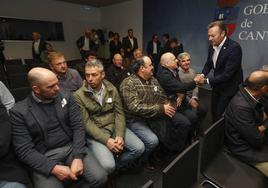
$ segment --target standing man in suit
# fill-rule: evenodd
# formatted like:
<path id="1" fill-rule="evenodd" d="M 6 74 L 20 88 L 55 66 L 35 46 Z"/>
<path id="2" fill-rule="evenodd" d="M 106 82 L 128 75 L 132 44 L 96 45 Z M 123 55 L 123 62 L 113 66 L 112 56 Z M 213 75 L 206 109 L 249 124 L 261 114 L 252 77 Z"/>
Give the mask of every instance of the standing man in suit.
<path id="1" fill-rule="evenodd" d="M 134 37 L 134 34 L 133 29 L 128 29 L 128 36 L 124 37 L 122 42 L 122 46 L 124 51 L 125 58 L 129 58 L 129 59 L 133 58 L 133 54 L 134 50 L 138 48 L 138 45 L 137 38 Z"/>
<path id="2" fill-rule="evenodd" d="M 40 33 L 38 32 L 33 32 L 32 35 L 33 42 L 32 45 L 32 56 L 33 60 L 35 60 L 37 62 L 41 62 L 41 58 L 40 58 L 42 51 L 46 50 L 45 42 L 42 38 Z"/>
<path id="3" fill-rule="evenodd" d="M 78 48 L 81 55 L 82 59 L 86 61 L 87 57 L 87 54 L 91 51 L 97 52 L 97 45 L 93 42 L 92 38 L 92 34 L 91 30 L 86 30 L 84 34 L 84 36 L 79 37 L 79 38 L 76 42 L 77 48 Z"/>
<path id="4" fill-rule="evenodd" d="M 32 68 L 28 74 L 28 79 L 32 89 L 32 93 L 24 100 L 17 103 L 10 112 L 13 136 L 13 144 L 17 155 L 20 160 L 27 165 L 31 174 L 34 186 L 40 188 L 56 188 L 63 187 L 63 183 L 67 180 L 71 181 L 75 181 L 82 178 L 85 186 L 90 187 L 103 187 L 107 178 L 107 174 L 95 158 L 95 157 L 87 153 L 87 149 L 85 141 L 85 132 L 82 119 L 80 113 L 79 107 L 76 103 L 74 98 L 70 92 L 59 91 L 58 80 L 55 74 L 50 70 L 43 68 Z"/>
<path id="5" fill-rule="evenodd" d="M 220 118 L 231 99 L 236 93 L 238 89 L 239 84 L 243 82 L 243 75 L 241 63 L 242 59 L 242 50 L 239 44 L 227 37 L 227 28 L 224 22 L 220 21 L 216 21 L 209 24 L 208 29 L 208 39 L 210 43 L 207 61 L 202 71 L 203 76 L 207 76 L 212 68 L 214 71 L 214 75 L 205 79 L 205 82 L 212 86 L 212 106 L 211 108 L 212 112 L 212 117 L 214 122 Z"/>

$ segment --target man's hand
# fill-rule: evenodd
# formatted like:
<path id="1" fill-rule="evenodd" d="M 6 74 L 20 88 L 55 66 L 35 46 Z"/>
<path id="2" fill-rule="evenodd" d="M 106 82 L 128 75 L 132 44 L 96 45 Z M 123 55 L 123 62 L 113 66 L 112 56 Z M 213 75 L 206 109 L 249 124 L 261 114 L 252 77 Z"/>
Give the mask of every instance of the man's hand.
<path id="1" fill-rule="evenodd" d="M 71 168 L 71 172 L 75 174 L 77 176 L 79 176 L 83 174 L 83 163 L 82 159 L 75 159 L 72 161 Z"/>
<path id="2" fill-rule="evenodd" d="M 190 107 L 193 109 L 197 109 L 199 104 L 198 105 L 198 101 L 196 99 L 192 98 L 189 102 Z"/>
<path id="3" fill-rule="evenodd" d="M 205 79 L 203 75 L 199 74 L 195 76 L 194 80 L 197 85 L 200 85 L 205 83 Z"/>
<path id="4" fill-rule="evenodd" d="M 263 120 L 264 122 L 267 118 L 267 115 L 264 111 L 263 113 Z"/>
<path id="5" fill-rule="evenodd" d="M 124 145 L 124 139 L 121 137 L 115 137 L 115 143 L 122 147 L 123 149 Z"/>
<path id="6" fill-rule="evenodd" d="M 264 125 L 259 125 L 261 126 L 258 126 L 259 133 L 262 135 L 264 135 L 266 128 Z"/>
<path id="7" fill-rule="evenodd" d="M 183 94 L 178 93 L 177 96 L 176 102 L 176 106 L 179 107 L 181 106 L 182 102 L 185 98 L 185 95 Z"/>
<path id="8" fill-rule="evenodd" d="M 57 179 L 59 179 L 61 181 L 67 180 L 68 179 L 77 180 L 77 177 L 76 176 L 71 170 L 68 166 L 60 165 L 55 165 L 51 172 L 53 175 L 57 177 Z"/>
<path id="9" fill-rule="evenodd" d="M 120 152 L 120 148 L 119 150 L 117 143 L 115 143 L 115 139 L 111 138 L 109 138 L 106 144 L 106 145 L 108 148 L 110 150 L 114 153 L 119 153 Z"/>
<path id="10" fill-rule="evenodd" d="M 176 110 L 172 105 L 171 107 L 170 103 L 166 103 L 168 104 L 164 104 L 164 114 L 165 114 L 170 117 L 172 118 L 174 115 L 176 111 Z"/>

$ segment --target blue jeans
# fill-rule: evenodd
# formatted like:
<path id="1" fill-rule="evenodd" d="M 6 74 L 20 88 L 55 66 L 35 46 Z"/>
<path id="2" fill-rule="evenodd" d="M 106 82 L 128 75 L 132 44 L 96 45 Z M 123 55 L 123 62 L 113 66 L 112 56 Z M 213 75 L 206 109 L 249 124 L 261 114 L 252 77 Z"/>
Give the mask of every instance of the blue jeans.
<path id="1" fill-rule="evenodd" d="M 110 174 L 114 171 L 116 167 L 120 169 L 121 168 L 127 165 L 127 163 L 140 157 L 143 153 L 145 148 L 143 143 L 133 132 L 128 129 L 126 129 L 124 141 L 125 143 L 123 153 L 116 157 L 114 155 L 105 145 L 93 139 L 89 139 L 88 137 L 87 141 L 88 147 L 90 152 L 93 153 L 107 173 Z"/>
<path id="2" fill-rule="evenodd" d="M 26 188 L 26 186 L 25 185 L 18 182 L 12 182 L 4 181 L 0 181 L 0 188 Z"/>
<path id="3" fill-rule="evenodd" d="M 158 138 L 154 132 L 149 128 L 146 121 L 140 119 L 138 120 L 134 119 L 131 119 L 127 120 L 127 127 L 131 130 L 141 139 L 145 146 L 145 151 L 143 155 L 143 161 L 146 162 L 147 162 L 150 155 L 153 150 L 157 147 L 159 142 Z"/>

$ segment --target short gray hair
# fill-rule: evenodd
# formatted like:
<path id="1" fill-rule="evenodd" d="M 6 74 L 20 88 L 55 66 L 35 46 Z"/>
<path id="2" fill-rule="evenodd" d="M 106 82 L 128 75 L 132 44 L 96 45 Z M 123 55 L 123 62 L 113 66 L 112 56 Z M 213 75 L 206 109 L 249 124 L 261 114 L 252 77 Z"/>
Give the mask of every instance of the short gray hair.
<path id="1" fill-rule="evenodd" d="M 101 61 L 97 59 L 89 61 L 85 64 L 85 67 L 97 67 L 101 73 L 102 72 L 104 71 L 104 67 L 102 61 Z"/>

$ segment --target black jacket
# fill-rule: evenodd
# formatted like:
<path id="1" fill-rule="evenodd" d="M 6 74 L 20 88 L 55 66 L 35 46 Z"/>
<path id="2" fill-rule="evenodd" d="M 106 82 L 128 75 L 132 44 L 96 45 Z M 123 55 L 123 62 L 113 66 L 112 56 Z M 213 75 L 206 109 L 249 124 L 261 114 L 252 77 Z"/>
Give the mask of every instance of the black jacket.
<path id="1" fill-rule="evenodd" d="M 134 42 L 133 47 L 130 41 L 128 36 L 127 36 L 123 38 L 122 43 L 122 47 L 124 51 L 125 56 L 124 54 L 124 56 L 127 58 L 132 58 L 133 56 L 133 54 L 134 50 L 138 48 L 138 45 L 137 38 L 133 37 L 133 44 Z M 130 51 L 126 50 L 129 49 L 130 49 Z"/>
<path id="2" fill-rule="evenodd" d="M 196 86 L 195 82 L 193 81 L 186 83 L 181 82 L 170 70 L 162 66 L 160 66 L 157 74 L 157 78 L 160 84 L 163 88 L 168 96 L 171 97 L 175 97 L 177 93 L 184 93 L 195 88 Z"/>
<path id="3" fill-rule="evenodd" d="M 22 168 L 22 166 L 17 159 L 14 154 L 12 145 L 11 144 L 11 126 L 9 122 L 9 118 L 5 107 L 0 101 L 0 152 L 0 181 L 4 181 L 19 182 L 24 184 L 28 184 L 29 181 L 28 176 L 26 170 Z"/>
<path id="4" fill-rule="evenodd" d="M 13 142 L 15 149 L 16 153 L 20 160 L 30 167 L 34 170 L 39 172 L 48 176 L 53 168 L 57 163 L 47 158 L 44 154 L 47 150 L 46 146 L 47 132 L 45 121 L 45 115 L 31 95 L 30 95 L 25 99 L 17 103 L 10 112 L 11 121 L 13 132 Z M 69 137 L 73 140 L 72 144 L 73 148 L 72 155 L 75 156 L 82 156 L 86 153 L 85 142 L 85 133 L 83 123 L 78 105 L 76 103 L 73 97 L 70 93 L 65 93 L 61 92 L 54 100 L 56 115 L 62 128 Z"/>
<path id="5" fill-rule="evenodd" d="M 242 160 L 246 162 L 252 163 L 261 162 L 268 162 L 268 147 L 267 142 L 268 130 L 267 128 L 264 137 L 259 133 L 258 128 L 259 125 L 263 124 L 263 106 L 258 102 L 253 99 L 241 85 L 237 94 L 233 98 L 226 109 L 225 116 L 225 135 L 226 139 L 225 141 L 227 146 L 232 152 L 235 155 Z"/>

